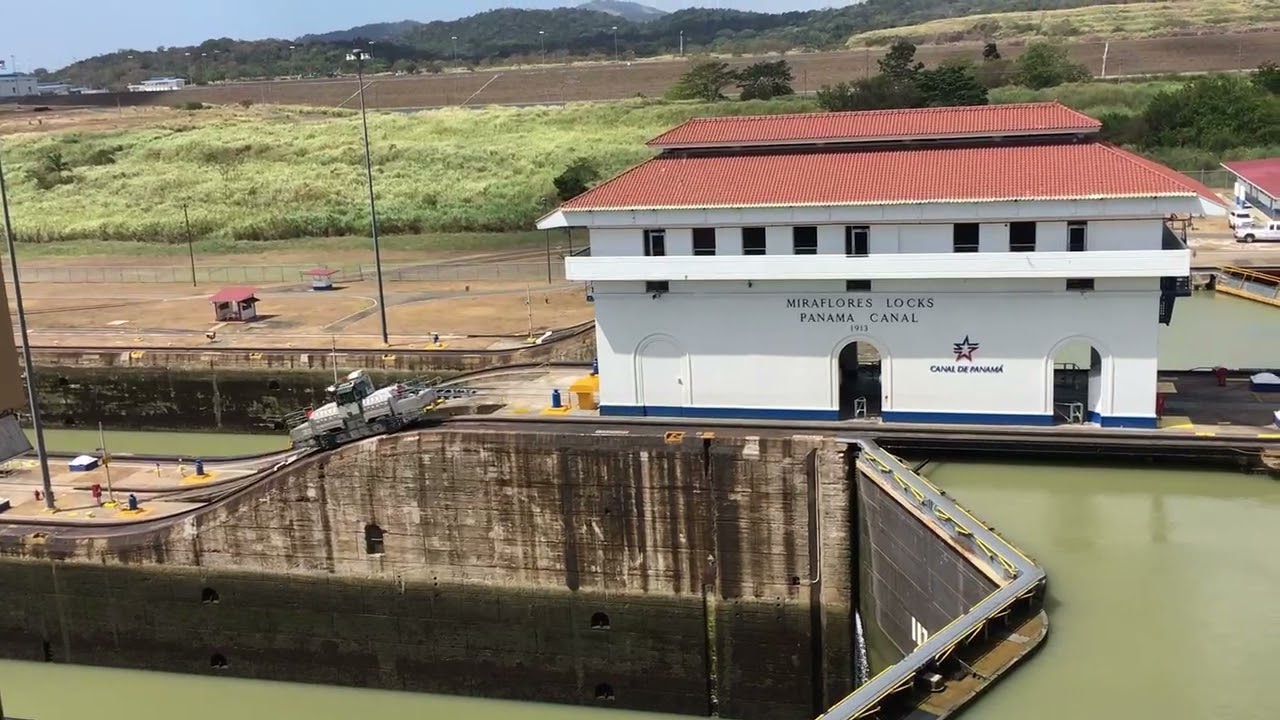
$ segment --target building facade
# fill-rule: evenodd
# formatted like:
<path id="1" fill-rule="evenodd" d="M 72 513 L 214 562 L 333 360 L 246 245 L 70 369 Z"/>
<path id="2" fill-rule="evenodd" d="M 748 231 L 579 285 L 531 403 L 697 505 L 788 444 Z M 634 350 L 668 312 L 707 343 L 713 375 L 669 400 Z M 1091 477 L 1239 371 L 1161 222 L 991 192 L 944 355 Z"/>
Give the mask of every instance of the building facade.
<path id="1" fill-rule="evenodd" d="M 1234 176 L 1234 199 L 1236 207 L 1243 207 L 1247 203 L 1273 220 L 1280 220 L 1280 158 L 1263 159 L 1231 162 L 1221 165 Z"/>
<path id="2" fill-rule="evenodd" d="M 183 78 L 173 77 L 163 77 L 159 78 L 152 78 L 137 84 L 131 84 L 127 87 L 130 92 L 160 92 L 182 90 L 185 86 L 187 81 Z"/>
<path id="3" fill-rule="evenodd" d="M 8 98 L 34 96 L 38 94 L 38 83 L 34 76 L 16 73 L 0 74 L 0 99 Z"/>
<path id="4" fill-rule="evenodd" d="M 588 283 L 596 311 L 601 414 L 794 419 L 880 418 L 888 422 L 1047 424 L 1072 421 L 1122 427 L 1156 426 L 1158 323 L 1170 321 L 1175 297 L 1187 293 L 1190 252 L 1164 223 L 1172 214 L 1223 214 L 1222 199 L 1187 177 L 1097 140 L 1100 123 L 1056 103 L 1022 105 L 692 120 L 650 142 L 660 154 L 568 202 L 539 222 L 539 228 L 588 227 L 591 254 L 566 260 L 568 277 Z"/>

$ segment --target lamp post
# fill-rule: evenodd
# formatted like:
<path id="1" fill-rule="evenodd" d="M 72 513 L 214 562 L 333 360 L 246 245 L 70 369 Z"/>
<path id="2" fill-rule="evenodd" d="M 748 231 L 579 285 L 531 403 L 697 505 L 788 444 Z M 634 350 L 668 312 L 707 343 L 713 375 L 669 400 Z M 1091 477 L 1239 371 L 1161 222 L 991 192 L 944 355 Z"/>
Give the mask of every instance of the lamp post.
<path id="1" fill-rule="evenodd" d="M 15 239 L 10 214 L 2 163 L 0 165 L 0 202 L 9 257 L 15 304 L 19 322 L 26 376 L 27 392 L 43 486 L 45 508 L 51 511 L 55 510 L 55 500 L 51 480 L 40 412 L 37 402 L 36 389 L 36 381 L 20 285 L 20 281 L 15 250 Z"/>
<path id="2" fill-rule="evenodd" d="M 183 209 L 186 237 L 189 251 L 191 274 L 193 287 L 198 287 L 194 254 L 192 234 L 187 204 L 183 203 Z"/>
<path id="3" fill-rule="evenodd" d="M 545 44 L 544 42 L 545 32 L 540 29 L 538 33 L 539 37 L 540 47 L 541 60 L 542 64 L 545 64 Z"/>
<path id="4" fill-rule="evenodd" d="M 353 60 L 357 63 L 358 73 L 360 105 L 366 161 L 372 236 L 375 258 L 375 266 L 382 341 L 384 345 L 388 344 L 388 335 L 379 242 L 368 126 L 365 99 L 364 100 L 363 62 L 372 55 L 364 49 L 357 48 L 347 55 L 347 60 Z"/>
<path id="5" fill-rule="evenodd" d="M 619 47 L 617 34 L 618 26 L 612 26 L 613 37 L 614 41 L 615 51 L 615 63 L 619 61 Z"/>
<path id="6" fill-rule="evenodd" d="M 452 56 L 453 64 L 456 70 L 457 64 L 457 36 L 451 36 L 452 48 Z"/>

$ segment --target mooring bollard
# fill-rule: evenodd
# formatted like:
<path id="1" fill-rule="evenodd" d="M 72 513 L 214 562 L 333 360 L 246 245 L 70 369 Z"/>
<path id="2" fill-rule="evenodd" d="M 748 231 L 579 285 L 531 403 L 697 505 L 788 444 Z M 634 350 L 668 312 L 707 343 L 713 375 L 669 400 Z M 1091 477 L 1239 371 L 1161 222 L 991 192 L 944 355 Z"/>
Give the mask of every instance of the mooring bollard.
<path id="1" fill-rule="evenodd" d="M 202 478 L 205 474 L 203 461 L 200 459 L 195 460 L 195 475 Z"/>
<path id="2" fill-rule="evenodd" d="M 135 494 L 130 493 L 127 499 L 128 503 L 128 509 L 131 511 L 138 511 L 138 500 Z"/>
<path id="3" fill-rule="evenodd" d="M 551 405 L 553 409 L 558 409 L 562 407 L 561 395 L 559 389 L 553 389 L 551 397 Z"/>
<path id="4" fill-rule="evenodd" d="M 593 376 L 598 376 L 599 372 L 598 358 L 593 358 L 591 374 Z"/>

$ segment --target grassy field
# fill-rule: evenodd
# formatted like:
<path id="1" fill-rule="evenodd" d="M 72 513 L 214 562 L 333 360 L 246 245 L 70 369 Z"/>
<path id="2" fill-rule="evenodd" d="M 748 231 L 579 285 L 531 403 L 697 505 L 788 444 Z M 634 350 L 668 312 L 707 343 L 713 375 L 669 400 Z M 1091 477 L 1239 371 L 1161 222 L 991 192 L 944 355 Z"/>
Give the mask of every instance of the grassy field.
<path id="1" fill-rule="evenodd" d="M 916 25 L 873 31 L 852 36 L 847 44 L 850 49 L 886 45 L 901 36 L 920 44 L 939 44 L 969 41 L 1003 41 L 1041 39 L 1070 40 L 1101 38 L 1134 39 L 1195 34 L 1251 31 L 1280 28 L 1280 0 L 1169 0 L 1162 2 L 1142 2 L 1063 9 L 985 14 L 937 20 Z"/>
<path id="2" fill-rule="evenodd" d="M 185 112 L 169 110 L 89 111 L 82 123 L 52 116 L 39 129 L 10 126 L 3 142 L 16 232 L 34 254 L 50 259 L 106 255 L 180 262 L 187 250 L 183 206 L 187 207 L 198 256 L 221 255 L 251 263 L 256 254 L 271 254 L 274 262 L 293 256 L 367 254 L 369 223 L 359 119 L 352 113 L 258 106 Z M 577 156 L 589 157 L 606 177 L 650 156 L 644 141 L 687 118 L 700 115 L 795 112 L 814 109 L 813 100 L 792 98 L 773 102 L 674 103 L 640 100 L 534 108 L 449 109 L 408 114 L 374 113 L 370 118 L 379 218 L 388 257 L 535 247 L 546 241 L 541 233 L 529 231 L 535 219 L 557 205 L 552 180 Z M 993 103 L 1058 99 L 1093 116 L 1139 112 L 1156 93 L 1178 86 L 1174 80 L 1136 83 L 1089 83 L 1036 91 L 1005 87 L 992 92 Z M 29 172 L 45 164 L 52 153 L 70 167 L 65 184 L 42 190 Z M 1213 167 L 1221 158 L 1173 149 L 1164 160 L 1179 168 Z M 1275 149 L 1242 149 L 1231 157 L 1252 157 Z M 103 123 L 101 113 L 118 116 L 119 124 Z"/>
<path id="3" fill-rule="evenodd" d="M 256 107 L 185 112 L 152 110 L 153 124 L 116 130 L 25 132 L 8 135 L 4 142 L 15 228 L 25 242 L 91 240 L 121 243 L 185 243 L 184 204 L 203 250 L 243 251 L 245 242 L 294 238 L 367 235 L 369 223 L 359 116 L 315 114 L 306 111 Z M 636 100 L 609 104 L 586 104 L 557 108 L 445 110 L 411 114 L 375 114 L 370 117 L 380 227 L 386 235 L 530 229 L 534 219 L 556 206 L 552 181 L 577 155 L 590 156 L 607 176 L 647 157 L 645 140 L 693 115 L 811 110 L 810 102 L 675 104 Z M 55 152 L 71 167 L 65 184 L 42 190 L 29 174 Z"/>

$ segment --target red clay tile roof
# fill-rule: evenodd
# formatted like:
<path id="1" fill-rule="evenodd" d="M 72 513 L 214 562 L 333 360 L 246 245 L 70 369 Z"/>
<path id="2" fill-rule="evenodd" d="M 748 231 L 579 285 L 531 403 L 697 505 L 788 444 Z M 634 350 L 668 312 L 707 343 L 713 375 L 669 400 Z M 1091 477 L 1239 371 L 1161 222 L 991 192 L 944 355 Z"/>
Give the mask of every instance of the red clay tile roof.
<path id="1" fill-rule="evenodd" d="M 734 117 L 694 118 L 648 142 L 649 146 L 661 148 L 769 145 L 827 142 L 860 142 L 917 138 L 945 138 L 1058 133 L 1094 133 L 1101 128 L 1100 122 L 1056 102 L 932 108 Z"/>
<path id="2" fill-rule="evenodd" d="M 256 288 L 245 286 L 238 286 L 225 288 L 210 297 L 210 302 L 215 303 L 242 302 L 249 300 L 256 300 L 255 294 Z"/>
<path id="3" fill-rule="evenodd" d="M 1280 158 L 1270 158 L 1255 160 L 1237 161 L 1221 164 L 1226 168 L 1246 181 L 1262 190 L 1273 198 L 1280 198 Z"/>
<path id="4" fill-rule="evenodd" d="M 1099 142 L 1041 145 L 810 151 L 724 156 L 656 157 L 561 205 L 564 211 L 698 207 L 745 207 L 847 205 L 943 202 L 971 202 L 1201 195 L 1221 205 L 1222 201 L 1211 190 L 1184 176 L 1118 148 Z"/>
<path id="5" fill-rule="evenodd" d="M 304 272 L 305 275 L 316 277 L 327 277 L 338 273 L 339 271 L 335 269 L 321 268 L 315 268 Z"/>

